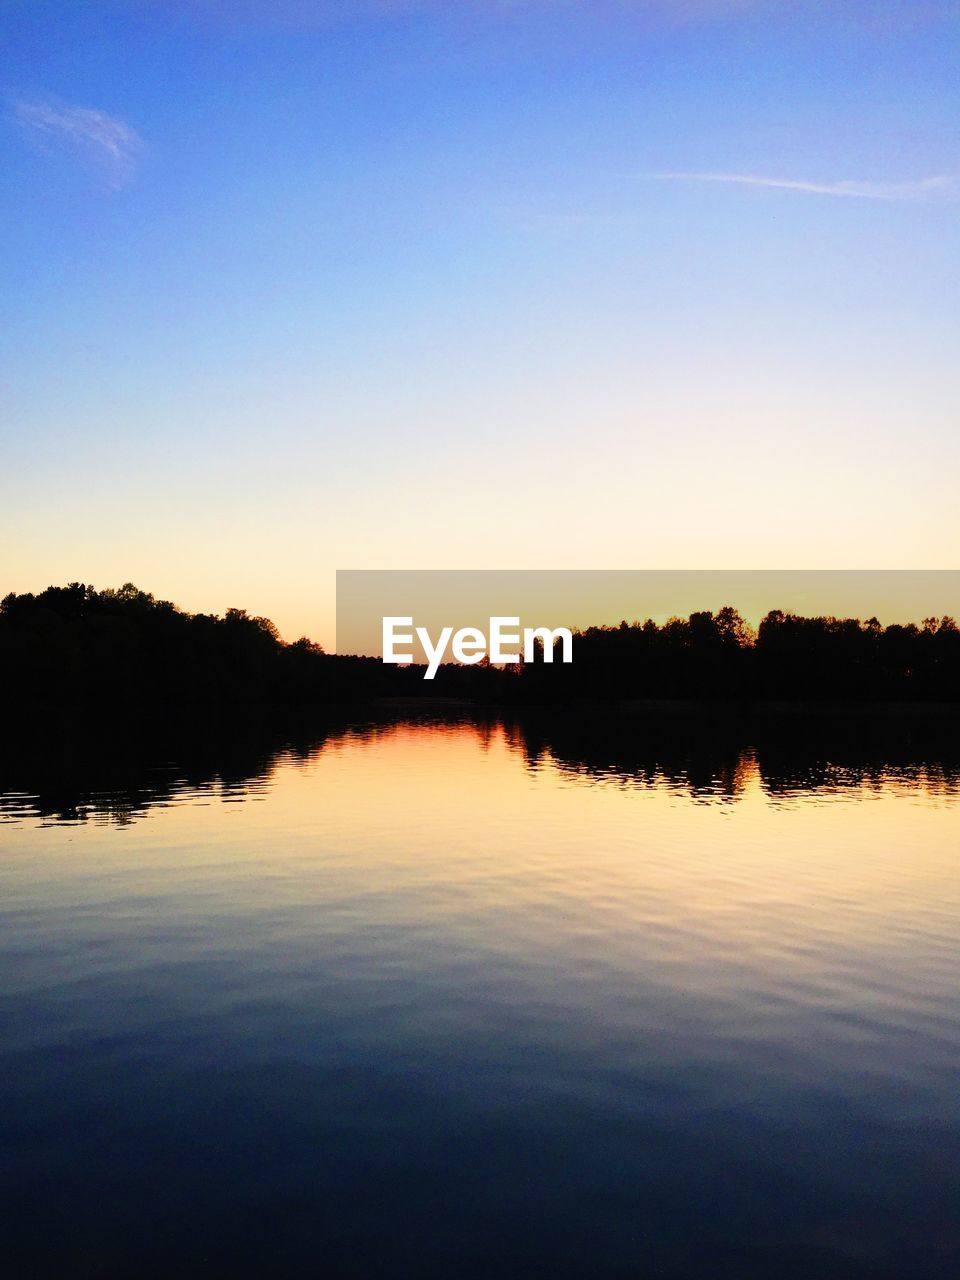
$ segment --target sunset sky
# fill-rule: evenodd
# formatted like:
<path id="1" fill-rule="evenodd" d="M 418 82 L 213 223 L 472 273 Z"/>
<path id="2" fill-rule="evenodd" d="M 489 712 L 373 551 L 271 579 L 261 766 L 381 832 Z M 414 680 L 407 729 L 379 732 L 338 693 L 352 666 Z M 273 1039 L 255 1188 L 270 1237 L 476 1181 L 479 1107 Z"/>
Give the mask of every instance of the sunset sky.
<path id="1" fill-rule="evenodd" d="M 193 610 L 241 605 L 274 619 L 288 639 L 305 632 L 332 644 L 336 568 L 956 568 L 958 556 L 960 281 L 960 6 L 953 0 L 356 0 L 6 1 L 2 10 L 0 454 L 0 594 L 79 579 L 104 587 L 130 581 Z"/>

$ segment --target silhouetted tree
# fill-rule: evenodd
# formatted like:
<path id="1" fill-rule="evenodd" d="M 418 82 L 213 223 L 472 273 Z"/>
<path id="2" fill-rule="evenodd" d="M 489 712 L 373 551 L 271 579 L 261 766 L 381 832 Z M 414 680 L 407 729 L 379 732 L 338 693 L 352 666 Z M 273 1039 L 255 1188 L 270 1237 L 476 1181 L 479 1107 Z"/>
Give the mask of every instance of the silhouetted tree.
<path id="1" fill-rule="evenodd" d="M 488 664 L 442 666 L 432 682 L 423 681 L 423 667 L 391 667 L 371 658 L 329 655 L 305 637 L 286 645 L 270 620 L 233 607 L 222 616 L 189 613 L 130 584 L 101 592 L 81 582 L 34 593 L 10 594 L 0 602 L 0 669 L 6 706 L 39 701 L 109 705 L 167 702 L 198 703 L 301 703 L 321 705 L 389 696 L 467 699 L 487 703 L 573 703 L 579 700 L 751 699 L 960 700 L 960 630 L 952 617 L 925 618 L 920 626 L 794 615 L 777 609 L 766 614 L 755 635 L 734 607 L 671 618 L 660 626 L 651 620 L 590 628 L 575 633 L 573 664 L 545 663 L 541 646 L 534 661 L 501 670 Z"/>

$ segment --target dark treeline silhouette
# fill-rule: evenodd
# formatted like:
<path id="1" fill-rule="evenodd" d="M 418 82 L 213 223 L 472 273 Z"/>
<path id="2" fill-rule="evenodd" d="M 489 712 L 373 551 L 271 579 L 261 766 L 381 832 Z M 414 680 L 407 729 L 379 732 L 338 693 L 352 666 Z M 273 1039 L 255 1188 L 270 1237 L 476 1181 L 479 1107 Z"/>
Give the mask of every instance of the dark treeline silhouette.
<path id="1" fill-rule="evenodd" d="M 799 617 L 776 610 L 766 615 L 755 634 L 732 607 L 658 624 L 651 621 L 590 628 L 575 634 L 573 664 L 533 662 L 510 669 L 445 664 L 432 682 L 423 680 L 423 668 L 386 665 L 373 658 L 330 655 L 306 638 L 285 644 L 270 620 L 233 608 L 224 615 L 190 614 L 131 585 L 103 591 L 77 582 L 34 594 L 9 594 L 0 603 L 0 664 L 7 707 L 44 701 L 56 704 L 204 704 L 251 703 L 329 706 L 386 697 L 457 698 L 493 704 L 569 704 L 584 700 L 823 700 L 960 701 L 960 631 L 952 618 L 928 618 L 919 624 L 881 626 L 877 620 Z"/>
<path id="2" fill-rule="evenodd" d="M 574 635 L 574 662 L 564 667 L 530 664 L 523 673 L 528 692 L 541 691 L 545 700 L 588 698 L 651 699 L 808 699 L 955 701 L 960 699 L 960 629 L 951 617 L 927 618 L 920 624 L 881 626 L 877 620 L 801 617 L 775 610 L 766 614 L 755 634 L 734 608 L 726 607 L 715 613 L 699 612 L 658 625 L 652 621 L 608 627 L 593 627 Z"/>
<path id="3" fill-rule="evenodd" d="M 115 590 L 74 583 L 37 593 L 9 594 L 0 601 L 0 665 L 5 703 L 9 708 L 41 701 L 54 705 L 91 704 L 104 709 L 131 705 L 228 705 L 237 703 L 325 706 L 391 696 L 481 697 L 504 679 L 501 672 L 449 667 L 436 682 L 422 680 L 423 668 L 390 667 L 371 657 L 331 655 L 305 637 L 285 644 L 271 620 L 232 607 L 225 615 L 191 614 L 128 583 Z"/>
<path id="4" fill-rule="evenodd" d="M 128 583 L 117 590 L 98 590 L 78 582 L 64 587 L 50 587 L 38 594 L 7 595 L 0 603 L 0 665 L 8 697 L 25 701 L 39 698 L 59 703 L 82 702 L 125 704 L 136 701 L 224 704 L 239 701 L 300 701 L 324 703 L 334 700 L 336 674 L 363 685 L 373 681 L 375 659 L 335 659 L 305 638 L 285 645 L 271 620 L 230 608 L 223 617 L 189 613 Z"/>

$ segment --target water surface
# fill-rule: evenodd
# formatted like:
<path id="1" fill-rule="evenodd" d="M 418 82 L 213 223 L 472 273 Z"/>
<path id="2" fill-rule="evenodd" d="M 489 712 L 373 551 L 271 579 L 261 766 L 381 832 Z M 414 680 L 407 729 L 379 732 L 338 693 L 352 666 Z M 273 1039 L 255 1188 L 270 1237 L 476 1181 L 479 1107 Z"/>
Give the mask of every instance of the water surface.
<path id="1" fill-rule="evenodd" d="M 121 741 L 105 763 L 82 752 L 50 778 L 9 768 L 0 806 L 0 1063 L 5 1275 L 22 1276 L 563 1276 L 948 1278 L 960 1269 L 960 816 L 957 763 L 896 731 L 897 750 L 824 743 L 798 754 L 756 738 L 727 749 L 681 733 L 666 743 L 640 729 L 450 721 L 353 726 L 319 738 L 241 747 L 199 759 L 169 747 L 132 765 Z"/>

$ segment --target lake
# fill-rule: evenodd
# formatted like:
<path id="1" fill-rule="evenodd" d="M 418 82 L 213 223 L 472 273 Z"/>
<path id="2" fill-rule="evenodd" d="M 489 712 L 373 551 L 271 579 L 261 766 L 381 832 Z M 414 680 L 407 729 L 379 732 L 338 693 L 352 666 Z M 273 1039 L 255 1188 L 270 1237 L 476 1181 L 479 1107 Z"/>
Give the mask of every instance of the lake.
<path id="1" fill-rule="evenodd" d="M 954 733 L 885 724 L 859 730 L 649 723 L 646 718 L 538 723 L 454 715 L 343 724 L 320 733 L 245 733 L 92 743 L 69 736 L 6 752 L 0 806 L 0 1155 L 4 1212 L 0 1264 L 9 1277 L 259 1276 L 803 1278 L 947 1278 L 960 1274 L 960 781 Z"/>

